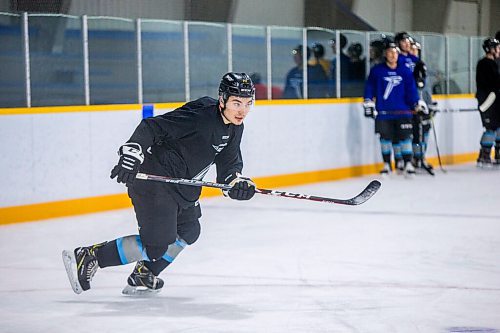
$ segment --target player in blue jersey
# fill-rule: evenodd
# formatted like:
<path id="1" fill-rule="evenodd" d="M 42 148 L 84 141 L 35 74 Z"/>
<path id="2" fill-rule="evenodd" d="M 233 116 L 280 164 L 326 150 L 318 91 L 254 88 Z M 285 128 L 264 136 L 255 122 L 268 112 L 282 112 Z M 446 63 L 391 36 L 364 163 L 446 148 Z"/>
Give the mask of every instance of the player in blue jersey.
<path id="1" fill-rule="evenodd" d="M 400 32 L 395 35 L 394 40 L 397 46 L 399 47 L 400 51 L 398 58 L 398 64 L 401 64 L 405 66 L 413 72 L 416 64 L 419 60 L 419 57 L 411 53 L 412 41 L 412 37 L 406 32 Z"/>
<path id="2" fill-rule="evenodd" d="M 413 112 L 418 109 L 419 96 L 413 75 L 409 68 L 403 65 L 398 65 L 398 58 L 399 50 L 394 42 L 387 40 L 384 46 L 384 52 L 385 62 L 374 66 L 371 70 L 365 86 L 364 103 L 365 116 L 375 118 L 375 130 L 379 135 L 384 166 L 381 173 L 388 174 L 392 171 L 391 161 L 392 142 L 399 142 L 401 146 L 401 156 L 404 164 L 403 168 L 405 175 L 411 176 L 416 173 L 411 162 L 412 158 L 412 120 Z"/>
<path id="3" fill-rule="evenodd" d="M 410 69 L 413 72 L 416 64 L 418 60 L 418 58 L 412 55 L 410 51 L 411 49 L 411 39 L 410 35 L 406 32 L 400 32 L 395 34 L 394 41 L 400 50 L 398 58 L 398 64 L 403 65 Z M 396 162 L 396 166 L 397 170 L 401 172 L 404 168 L 404 164 L 401 153 L 401 144 L 398 142 L 393 142 L 394 155 Z"/>

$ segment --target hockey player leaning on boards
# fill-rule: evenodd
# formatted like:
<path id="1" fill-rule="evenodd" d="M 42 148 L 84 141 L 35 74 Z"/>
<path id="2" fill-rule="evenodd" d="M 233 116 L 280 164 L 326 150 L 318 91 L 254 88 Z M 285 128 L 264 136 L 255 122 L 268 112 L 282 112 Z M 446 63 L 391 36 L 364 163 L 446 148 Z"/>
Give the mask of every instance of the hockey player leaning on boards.
<path id="1" fill-rule="evenodd" d="M 413 152 L 414 156 L 413 163 L 417 169 L 421 168 L 428 172 L 429 174 L 434 175 L 433 166 L 427 162 L 425 156 L 428 144 L 429 134 L 432 124 L 432 118 L 434 115 L 436 110 L 429 90 L 426 86 L 427 70 L 425 63 L 421 60 L 421 44 L 412 38 L 410 38 L 411 47 L 410 52 L 413 56 L 417 57 L 417 61 L 414 66 L 413 75 L 415 79 L 420 98 L 424 103 L 421 108 L 424 112 L 415 113 L 413 117 Z"/>
<path id="2" fill-rule="evenodd" d="M 398 65 L 398 54 L 399 50 L 394 42 L 387 40 L 384 47 L 385 62 L 374 66 L 371 70 L 365 86 L 364 101 L 363 107 L 366 117 L 375 117 L 375 131 L 380 137 L 381 151 L 384 164 L 381 174 L 388 174 L 392 171 L 391 164 L 391 154 L 392 142 L 399 142 L 401 146 L 402 159 L 404 163 L 404 172 L 406 176 L 413 176 L 415 172 L 412 162 L 412 116 L 414 110 L 419 110 L 419 98 L 412 72 L 405 65 Z"/>
<path id="3" fill-rule="evenodd" d="M 254 85 L 246 73 L 226 73 L 220 82 L 218 101 L 207 96 L 187 103 L 174 111 L 142 120 L 130 138 L 119 150 L 119 161 L 112 171 L 110 176 L 127 185 L 128 193 L 134 207 L 139 228 L 139 235 L 124 236 L 114 240 L 63 252 L 63 259 L 72 289 L 78 294 L 91 288 L 90 283 L 98 268 L 122 265 L 137 262 L 122 293 L 132 295 L 159 291 L 165 283 L 158 276 L 177 256 L 186 246 L 194 243 L 199 238 L 201 210 L 198 201 L 201 191 L 201 187 L 196 187 L 150 182 L 135 179 L 138 172 L 179 178 L 202 179 L 214 162 L 217 168 L 217 182 L 233 185 L 231 189 L 223 194 L 237 200 L 250 200 L 255 192 L 255 185 L 250 179 L 241 176 L 243 166 L 240 149 L 244 120 L 254 102 Z"/>
<path id="4" fill-rule="evenodd" d="M 500 101 L 499 97 L 500 89 L 500 76 L 498 66 L 495 60 L 500 57 L 500 41 L 494 38 L 486 38 L 482 45 L 485 55 L 482 59 L 478 61 L 476 71 L 476 88 L 477 86 L 476 98 L 478 102 L 481 119 L 484 130 L 480 142 L 481 146 L 477 163 L 479 167 L 492 165 L 491 154 L 491 149 L 495 144 L 495 164 L 500 166 Z"/>

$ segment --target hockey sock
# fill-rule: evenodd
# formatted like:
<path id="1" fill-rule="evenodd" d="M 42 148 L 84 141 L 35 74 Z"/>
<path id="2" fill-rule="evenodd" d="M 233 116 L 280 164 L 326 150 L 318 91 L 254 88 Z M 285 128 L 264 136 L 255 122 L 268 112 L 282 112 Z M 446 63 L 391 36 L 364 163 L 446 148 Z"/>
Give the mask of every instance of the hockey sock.
<path id="1" fill-rule="evenodd" d="M 423 154 L 425 155 L 425 154 L 427 150 L 429 139 L 429 131 L 425 132 L 424 133 L 424 137 L 423 137 L 424 139 L 422 143 Z"/>
<path id="2" fill-rule="evenodd" d="M 391 159 L 391 154 L 392 142 L 389 140 L 384 139 L 380 138 L 381 151 L 384 163 L 389 163 L 390 165 Z"/>
<path id="3" fill-rule="evenodd" d="M 411 139 L 406 139 L 401 141 L 400 142 L 401 154 L 404 161 L 406 162 L 410 162 L 413 156 L 412 143 Z"/>
<path id="4" fill-rule="evenodd" d="M 480 141 L 481 147 L 491 149 L 494 144 L 496 138 L 496 134 L 495 131 L 491 130 L 485 130 L 483 134 Z"/>
<path id="5" fill-rule="evenodd" d="M 112 266 L 117 266 L 122 265 L 117 249 L 116 240 L 105 243 L 107 244 L 100 248 L 96 252 L 96 256 L 98 260 L 99 267 L 102 268 Z"/>
<path id="6" fill-rule="evenodd" d="M 131 235 L 116 239 L 116 240 L 108 242 L 104 247 L 100 248 L 97 254 L 99 265 L 101 268 L 111 266 L 123 265 L 141 260 L 148 261 L 154 261 L 149 258 L 143 245 L 139 235 Z M 173 262 L 177 256 L 188 244 L 178 236 L 176 241 L 168 246 L 167 250 L 162 257 L 156 260 L 157 261 L 165 260 L 169 263 Z M 153 271 L 156 269 L 148 267 Z M 169 264 L 166 264 L 164 268 Z"/>
<path id="7" fill-rule="evenodd" d="M 392 144 L 394 152 L 394 157 L 396 161 L 402 159 L 401 142 L 394 143 L 394 141 Z"/>
<path id="8" fill-rule="evenodd" d="M 422 143 L 418 143 L 420 144 L 414 144 L 412 145 L 413 151 L 413 156 L 417 159 L 422 159 L 423 157 L 423 147 Z"/>

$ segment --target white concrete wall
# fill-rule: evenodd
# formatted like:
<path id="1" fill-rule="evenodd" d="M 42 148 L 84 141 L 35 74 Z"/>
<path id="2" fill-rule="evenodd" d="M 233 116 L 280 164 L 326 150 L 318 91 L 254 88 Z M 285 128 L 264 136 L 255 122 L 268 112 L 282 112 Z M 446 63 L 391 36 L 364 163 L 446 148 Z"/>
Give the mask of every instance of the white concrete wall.
<path id="1" fill-rule="evenodd" d="M 413 0 L 354 0 L 352 9 L 354 13 L 369 23 L 378 30 L 386 32 L 407 31 L 412 31 L 412 8 Z"/>
<path id="2" fill-rule="evenodd" d="M 251 1 L 236 1 L 235 4 L 233 23 L 240 24 L 263 25 L 301 26 L 304 25 L 304 0 L 288 0 L 284 1 L 268 0 L 253 0 Z"/>
<path id="3" fill-rule="evenodd" d="M 70 7 L 68 13 L 72 15 L 106 16 L 138 18 L 149 18 L 177 20 L 182 20 L 184 17 L 184 0 L 139 0 L 86 0 L 84 1 L 78 0 L 76 1 L 71 1 Z"/>
<path id="4" fill-rule="evenodd" d="M 129 137 L 141 119 L 141 111 L 118 111 L 95 112 L 44 113 L 29 115 L 10 115 L 0 116 L 0 207 L 4 207 L 120 193 L 124 192 L 124 187 L 109 179 L 110 171 L 117 161 L 117 150 Z M 378 141 L 373 132 L 374 121 L 363 117 L 361 104 L 311 104 L 255 106 L 245 122 L 245 132 L 242 145 L 245 166 L 244 173 L 250 177 L 267 176 L 322 170 L 381 162 Z M 436 120 L 441 155 L 476 152 L 481 132 L 480 120 L 477 112 L 439 113 Z M 475 99 L 464 99 L 440 100 L 442 106 L 448 108 L 466 108 L 475 107 Z M 429 156 L 436 156 L 433 138 L 429 148 Z M 169 110 L 156 110 L 157 114 Z"/>

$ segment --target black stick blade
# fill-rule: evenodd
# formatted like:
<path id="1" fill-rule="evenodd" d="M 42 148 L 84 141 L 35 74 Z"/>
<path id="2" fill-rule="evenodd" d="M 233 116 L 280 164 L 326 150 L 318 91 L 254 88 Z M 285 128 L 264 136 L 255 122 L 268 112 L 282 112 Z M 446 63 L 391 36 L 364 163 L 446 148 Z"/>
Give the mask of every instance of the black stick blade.
<path id="1" fill-rule="evenodd" d="M 358 205 L 362 204 L 368 200 L 380 189 L 381 185 L 381 183 L 377 180 L 372 180 L 362 192 L 355 197 L 343 201 L 346 201 L 342 204 L 351 205 Z"/>

